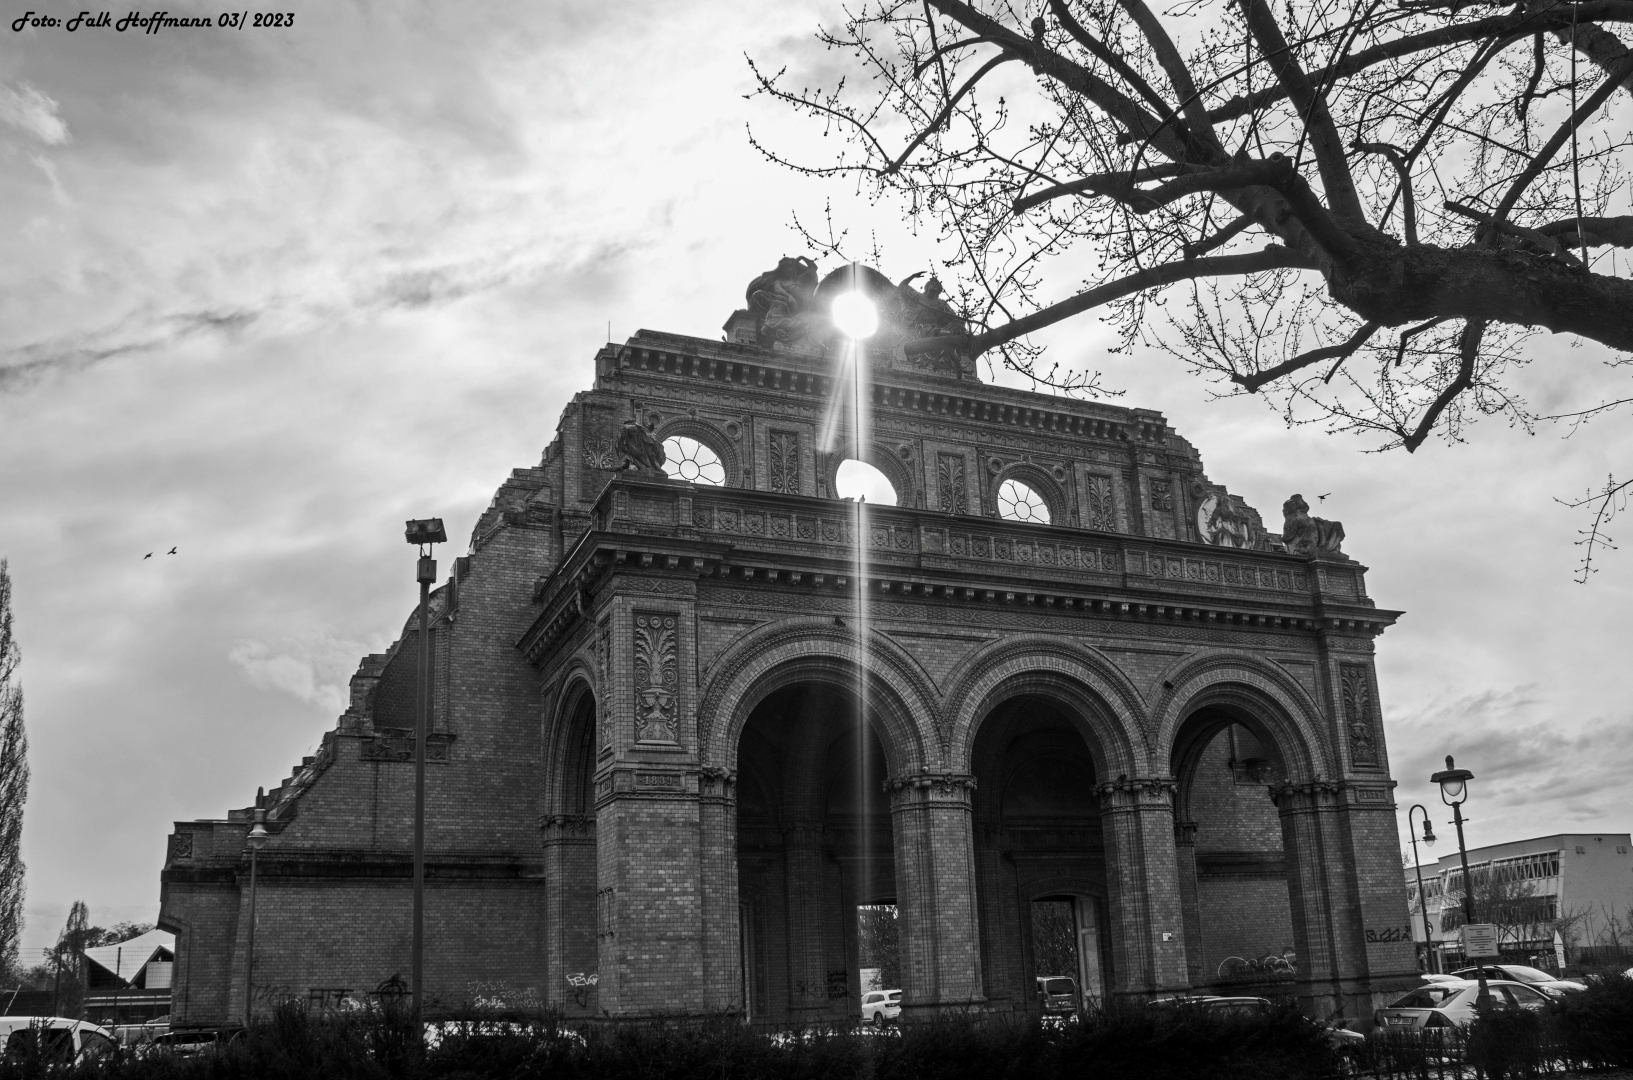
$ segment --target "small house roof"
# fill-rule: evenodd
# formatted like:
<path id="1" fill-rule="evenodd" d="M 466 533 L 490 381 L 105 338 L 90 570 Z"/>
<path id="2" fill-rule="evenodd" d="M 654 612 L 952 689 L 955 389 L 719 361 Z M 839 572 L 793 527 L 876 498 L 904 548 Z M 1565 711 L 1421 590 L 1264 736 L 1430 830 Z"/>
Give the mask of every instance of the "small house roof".
<path id="1" fill-rule="evenodd" d="M 84 957 L 128 983 L 134 980 L 148 962 L 155 959 L 170 960 L 174 954 L 174 934 L 161 930 L 153 930 L 115 945 L 101 946 L 84 950 Z"/>

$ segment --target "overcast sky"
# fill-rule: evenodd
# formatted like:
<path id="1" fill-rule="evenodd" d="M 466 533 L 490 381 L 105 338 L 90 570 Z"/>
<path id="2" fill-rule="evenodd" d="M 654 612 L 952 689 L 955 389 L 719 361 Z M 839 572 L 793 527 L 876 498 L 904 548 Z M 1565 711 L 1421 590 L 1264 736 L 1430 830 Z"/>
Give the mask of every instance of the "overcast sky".
<path id="1" fill-rule="evenodd" d="M 596 347 L 644 327 L 714 337 L 752 275 L 802 248 L 789 215 L 817 216 L 830 197 L 840 225 L 880 234 L 892 278 L 948 255 L 903 228 L 901 208 L 773 168 L 748 146 L 745 123 L 817 161 L 833 144 L 748 93 L 747 53 L 808 83 L 845 60 L 809 42 L 835 3 L 355 3 L 294 4 L 294 28 L 138 32 L 37 30 L 0 31 L 0 551 L 13 575 L 33 773 L 23 849 L 29 867 L 25 958 L 53 942 L 72 900 L 86 899 L 95 923 L 155 918 L 165 839 L 174 820 L 222 816 L 285 776 L 333 723 L 359 654 L 385 649 L 415 600 L 412 553 L 400 540 L 404 518 L 440 514 L 461 542 L 509 469 L 535 464 L 572 392 L 589 386 Z M 1633 464 L 1633 428 L 1613 420 L 1574 435 L 1476 424 L 1469 444 L 1374 456 L 1355 438 L 1284 428 L 1259 402 L 1210 402 L 1207 387 L 1155 352 L 1111 358 L 1092 319 L 1053 335 L 1055 359 L 1102 367 L 1128 403 L 1161 410 L 1202 452 L 1210 473 L 1275 520 L 1288 493 L 1332 493 L 1317 512 L 1341 519 L 1378 604 L 1408 612 L 1381 640 L 1377 659 L 1401 806 L 1430 797 L 1426 777 L 1448 752 L 1477 774 L 1469 807 L 1472 844 L 1568 830 L 1627 832 L 1627 765 L 1633 758 L 1627 634 L 1633 551 L 1609 554 L 1588 586 L 1573 583 L 1581 517 L 1554 502 Z M 1543 407 L 1595 398 L 1604 370 L 1593 352 L 1543 340 L 1527 389 Z M 34 0 L 55 15 L 79 8 Z"/>

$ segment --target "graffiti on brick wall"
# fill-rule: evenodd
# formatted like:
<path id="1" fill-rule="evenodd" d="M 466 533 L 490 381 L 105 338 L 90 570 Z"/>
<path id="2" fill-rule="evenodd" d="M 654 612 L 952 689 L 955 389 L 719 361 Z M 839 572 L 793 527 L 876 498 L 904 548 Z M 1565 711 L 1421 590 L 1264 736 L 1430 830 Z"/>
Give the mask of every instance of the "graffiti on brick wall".
<path id="1" fill-rule="evenodd" d="M 830 999 L 840 999 L 849 997 L 848 978 L 847 970 L 842 969 L 831 970 L 827 973 L 826 990 L 826 996 Z"/>
<path id="2" fill-rule="evenodd" d="M 472 1006 L 479 1009 L 539 1009 L 545 1005 L 537 986 L 517 986 L 504 981 L 472 980 L 467 983 L 466 990 Z"/>
<path id="3" fill-rule="evenodd" d="M 565 978 L 570 988 L 569 993 L 570 999 L 581 1008 L 589 1008 L 591 997 L 599 979 L 598 972 L 569 974 Z"/>
<path id="4" fill-rule="evenodd" d="M 1369 928 L 1365 930 L 1365 939 L 1368 944 L 1410 942 L 1414 941 L 1411 926 L 1405 927 L 1389 927 L 1381 931 Z"/>

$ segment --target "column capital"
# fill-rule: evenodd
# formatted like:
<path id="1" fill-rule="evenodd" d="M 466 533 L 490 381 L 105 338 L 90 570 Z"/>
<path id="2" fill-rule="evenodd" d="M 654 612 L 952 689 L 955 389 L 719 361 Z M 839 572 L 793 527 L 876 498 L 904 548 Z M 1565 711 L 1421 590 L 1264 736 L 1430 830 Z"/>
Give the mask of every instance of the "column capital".
<path id="1" fill-rule="evenodd" d="M 1114 781 L 1097 785 L 1096 790 L 1103 812 L 1130 812 L 1160 809 L 1172 811 L 1177 784 L 1173 777 L 1128 777 L 1124 775 Z"/>
<path id="2" fill-rule="evenodd" d="M 595 834 L 595 821 L 593 816 L 578 814 L 542 815 L 538 820 L 542 842 L 548 844 L 558 841 L 593 841 Z"/>
<path id="3" fill-rule="evenodd" d="M 1330 809 L 1337 806 L 1339 794 L 1343 786 L 1341 782 L 1318 777 L 1313 780 L 1295 783 L 1287 782 L 1269 788 L 1269 796 L 1282 814 Z"/>
<path id="4" fill-rule="evenodd" d="M 1175 847 L 1195 847 L 1198 823 L 1194 821 L 1180 821 L 1176 820 L 1174 824 Z"/>
<path id="5" fill-rule="evenodd" d="M 973 775 L 947 771 L 927 772 L 888 778 L 882 785 L 889 798 L 893 810 L 922 805 L 941 805 L 969 807 L 977 781 Z"/>

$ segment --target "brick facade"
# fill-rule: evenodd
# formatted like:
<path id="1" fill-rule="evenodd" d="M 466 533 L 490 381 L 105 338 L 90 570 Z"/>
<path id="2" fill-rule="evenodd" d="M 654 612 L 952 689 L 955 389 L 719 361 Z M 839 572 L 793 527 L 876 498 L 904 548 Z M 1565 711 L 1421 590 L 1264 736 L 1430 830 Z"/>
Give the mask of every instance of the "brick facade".
<path id="1" fill-rule="evenodd" d="M 821 446 L 827 411 L 849 393 L 821 336 L 770 341 L 763 315 L 739 311 L 724 342 L 647 332 L 597 353 L 595 387 L 574 397 L 541 461 L 506 480 L 432 603 L 433 729 L 428 745 L 427 998 L 446 1009 L 480 1002 L 590 1016 L 738 1010 L 765 1021 L 855 1016 L 860 985 L 855 905 L 896 904 L 906 1011 L 1035 1009 L 1031 954 L 1032 903 L 1071 898 L 1104 992 L 1137 996 L 1218 985 L 1230 958 L 1287 957 L 1271 977 L 1319 1012 L 1358 1015 L 1416 969 L 1411 946 L 1367 930 L 1404 925 L 1392 791 L 1372 669 L 1373 641 L 1398 614 L 1375 608 L 1357 562 L 1288 554 L 1252 510 L 1206 478 L 1198 454 L 1155 413 L 983 385 L 966 356 L 912 350 L 886 334 L 871 356 L 871 436 L 860 445 L 845 419 Z M 266 797 L 271 840 L 259 855 L 254 1007 L 289 996 L 321 1005 L 393 990 L 407 979 L 415 652 L 413 622 L 391 652 L 363 659 L 348 709 L 316 754 Z M 176 1023 L 223 1021 L 244 1010 L 248 807 L 220 819 L 177 823 L 164 871 L 161 926 L 177 934 Z M 692 484 L 621 466 L 627 419 L 711 449 L 726 483 Z M 862 506 L 835 498 L 835 471 L 846 457 L 874 463 L 896 487 L 898 506 Z M 1050 525 L 1002 520 L 997 491 L 1010 478 L 1026 483 L 1048 506 Z"/>

